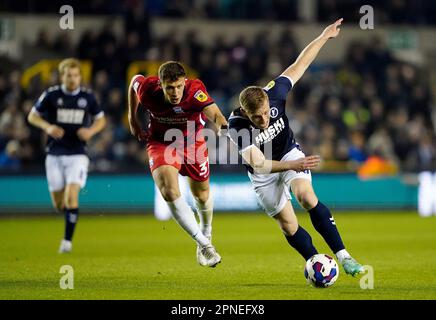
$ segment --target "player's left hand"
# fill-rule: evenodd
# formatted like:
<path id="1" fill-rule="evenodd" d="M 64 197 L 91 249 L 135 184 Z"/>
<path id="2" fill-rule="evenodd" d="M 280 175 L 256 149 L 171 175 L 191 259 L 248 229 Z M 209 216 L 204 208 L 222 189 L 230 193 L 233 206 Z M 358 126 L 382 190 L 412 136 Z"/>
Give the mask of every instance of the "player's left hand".
<path id="1" fill-rule="evenodd" d="M 93 136 L 94 135 L 91 129 L 83 127 L 79 129 L 78 128 L 77 135 L 79 138 L 80 139 L 86 142 L 90 140 Z"/>
<path id="2" fill-rule="evenodd" d="M 321 36 L 326 39 L 334 38 L 338 36 L 340 31 L 340 30 L 339 26 L 342 24 L 343 18 L 340 18 L 332 24 L 326 27 L 324 31 L 322 32 Z"/>

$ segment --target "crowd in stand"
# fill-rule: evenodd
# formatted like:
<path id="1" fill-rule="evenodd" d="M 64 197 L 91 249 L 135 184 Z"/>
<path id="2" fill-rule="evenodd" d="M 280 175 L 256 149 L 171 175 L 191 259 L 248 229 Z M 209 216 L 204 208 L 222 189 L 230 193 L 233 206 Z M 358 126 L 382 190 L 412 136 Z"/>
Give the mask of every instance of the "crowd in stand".
<path id="1" fill-rule="evenodd" d="M 288 98 L 288 113 L 292 129 L 306 154 L 319 154 L 331 168 L 355 170 L 371 156 L 375 155 L 394 163 L 402 172 L 436 168 L 435 114 L 435 102 L 430 90 L 429 76 L 424 68 L 395 59 L 381 39 L 374 38 L 369 43 L 353 42 L 339 64 L 315 64 L 298 83 Z M 237 96 L 242 88 L 252 84 L 265 85 L 281 71 L 294 61 L 305 44 L 296 42 L 291 29 L 285 29 L 278 39 L 271 39 L 269 32 L 260 32 L 252 40 L 242 35 L 231 43 L 222 34 L 209 44 L 200 42 L 197 29 L 175 37 L 170 34 L 160 37 L 152 35 L 146 11 L 136 6 L 126 12 L 125 36 L 118 38 L 109 23 L 101 30 L 87 30 L 76 46 L 66 37 L 41 30 L 34 46 L 60 58 L 72 56 L 93 61 L 93 76 L 90 84 L 107 114 L 108 127 L 90 143 L 89 150 L 93 171 L 118 172 L 125 170 L 143 170 L 147 159 L 144 149 L 129 133 L 126 124 L 126 68 L 134 60 L 145 60 L 153 55 L 165 60 L 179 60 L 196 71 L 223 112 L 227 117 L 237 104 Z M 45 87 L 56 84 L 58 80 L 55 74 L 48 84 L 34 83 L 27 89 L 21 88 L 20 79 L 23 71 L 20 62 L 7 57 L 0 57 L 0 166 L 3 170 L 42 169 L 44 156 L 44 134 L 26 124 L 26 116 Z M 237 166 L 219 166 L 224 170 L 232 170 Z M 217 154 L 212 148 L 211 158 Z M 204 1 L 204 3 L 215 3 L 220 1 Z M 193 1 L 176 1 L 182 3 L 188 3 Z"/>
<path id="2" fill-rule="evenodd" d="M 308 17 L 302 17 L 299 13 L 304 1 L 311 2 L 310 6 L 314 8 L 314 19 L 319 22 L 328 22 L 342 16 L 347 21 L 355 21 L 361 17 L 359 10 L 361 6 L 368 5 L 372 6 L 376 15 L 377 23 L 435 25 L 436 5 L 435 1 L 421 0 L 307 0 L 192 0 L 92 0 L 87 1 L 71 0 L 67 3 L 72 6 L 78 14 L 119 14 L 127 11 L 132 7 L 140 6 L 145 7 L 148 13 L 154 16 L 176 18 L 235 19 L 254 20 L 297 21 L 302 22 Z M 64 0 L 41 1 L 37 0 L 3 0 L 0 4 L 0 11 L 7 11 L 27 13 L 57 13 L 58 8 L 65 4 Z"/>

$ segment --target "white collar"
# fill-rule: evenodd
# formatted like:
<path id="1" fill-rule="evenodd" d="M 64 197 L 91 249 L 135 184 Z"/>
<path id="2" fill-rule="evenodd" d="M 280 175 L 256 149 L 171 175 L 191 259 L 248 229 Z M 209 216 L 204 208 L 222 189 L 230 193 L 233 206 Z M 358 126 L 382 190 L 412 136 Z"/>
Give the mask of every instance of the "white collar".
<path id="1" fill-rule="evenodd" d="M 80 86 L 76 89 L 73 91 L 71 91 L 67 90 L 67 89 L 63 83 L 61 86 L 61 88 L 62 92 L 66 95 L 74 96 L 78 94 L 80 92 L 81 88 Z"/>

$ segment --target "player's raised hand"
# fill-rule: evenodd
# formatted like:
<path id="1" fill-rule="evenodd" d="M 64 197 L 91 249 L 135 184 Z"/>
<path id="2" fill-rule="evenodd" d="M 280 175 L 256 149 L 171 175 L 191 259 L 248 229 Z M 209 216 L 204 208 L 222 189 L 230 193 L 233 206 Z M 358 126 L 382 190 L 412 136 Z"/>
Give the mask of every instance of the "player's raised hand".
<path id="1" fill-rule="evenodd" d="M 290 161 L 292 162 L 292 167 L 291 169 L 297 172 L 299 172 L 316 168 L 319 164 L 321 160 L 320 156 L 316 155 L 312 156 L 309 156 L 298 159 L 294 161 Z"/>
<path id="2" fill-rule="evenodd" d="M 322 33 L 321 36 L 326 39 L 334 38 L 337 37 L 340 31 L 340 30 L 339 26 L 342 24 L 343 18 L 340 18 L 332 24 L 326 27 Z"/>
<path id="3" fill-rule="evenodd" d="M 55 139 L 60 139 L 64 136 L 65 132 L 62 128 L 56 125 L 51 125 L 47 127 L 46 130 L 45 130 L 48 135 Z"/>

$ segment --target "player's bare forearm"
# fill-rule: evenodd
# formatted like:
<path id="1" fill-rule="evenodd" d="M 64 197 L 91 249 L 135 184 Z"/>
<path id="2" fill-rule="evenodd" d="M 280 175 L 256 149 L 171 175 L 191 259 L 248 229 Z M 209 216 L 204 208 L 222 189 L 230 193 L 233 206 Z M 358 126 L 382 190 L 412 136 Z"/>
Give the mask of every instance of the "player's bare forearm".
<path id="1" fill-rule="evenodd" d="M 252 167 L 256 173 L 263 174 L 273 173 L 282 172 L 294 169 L 289 161 L 287 161 L 286 161 L 264 160 L 262 164 L 259 166 Z"/>
<path id="2" fill-rule="evenodd" d="M 298 81 L 316 57 L 321 49 L 326 43 L 329 39 L 337 37 L 340 31 L 339 27 L 344 19 L 339 19 L 334 23 L 326 27 L 322 33 L 304 48 L 294 63 L 285 70 L 282 74 L 289 77 L 293 80 L 294 84 Z"/>
<path id="3" fill-rule="evenodd" d="M 47 129 L 50 125 L 50 123 L 43 119 L 40 115 L 35 112 L 31 111 L 28 116 L 28 118 L 27 118 L 29 123 L 34 126 L 41 129 L 41 130 L 46 131 Z"/>
<path id="4" fill-rule="evenodd" d="M 129 120 L 132 118 L 136 117 L 136 115 L 139 103 L 138 99 L 135 92 L 133 88 L 133 82 L 131 82 L 131 83 L 128 90 L 128 116 Z"/>
<path id="5" fill-rule="evenodd" d="M 215 125 L 217 129 L 218 133 L 219 133 L 221 128 L 228 125 L 227 120 L 221 112 L 218 106 L 214 103 L 210 105 L 203 109 L 203 113 L 205 114 L 209 121 L 213 122 Z"/>
<path id="6" fill-rule="evenodd" d="M 50 136 L 56 139 L 58 139 L 62 138 L 64 134 L 64 130 L 60 127 L 54 124 L 51 124 L 44 119 L 37 113 L 33 111 L 31 111 L 28 116 L 28 122 L 32 125 L 42 130 Z"/>
<path id="7" fill-rule="evenodd" d="M 315 168 L 319 165 L 320 161 L 320 156 L 309 156 L 294 160 L 288 161 L 281 161 L 271 160 L 265 159 L 265 157 L 261 150 L 257 146 L 252 146 L 243 152 L 242 155 L 243 159 L 251 166 L 256 173 L 263 174 L 267 174 L 287 171 L 292 170 L 299 172 L 306 170 L 310 170 Z"/>
<path id="8" fill-rule="evenodd" d="M 95 135 L 100 132 L 105 128 L 106 124 L 106 119 L 104 116 L 97 119 L 95 119 L 92 125 L 89 129 L 91 130 L 92 135 Z"/>
<path id="9" fill-rule="evenodd" d="M 257 173 L 264 174 L 282 172 L 286 171 L 291 170 L 298 172 L 309 170 L 316 168 L 319 164 L 320 160 L 319 156 L 310 156 L 291 161 L 286 161 L 264 160 L 264 161 L 261 167 L 253 168 Z"/>
<path id="10" fill-rule="evenodd" d="M 106 121 L 104 116 L 94 120 L 93 124 L 89 127 L 88 128 L 84 127 L 80 128 L 77 132 L 78 137 L 82 140 L 84 141 L 88 141 L 95 135 L 103 130 L 106 124 Z"/>

